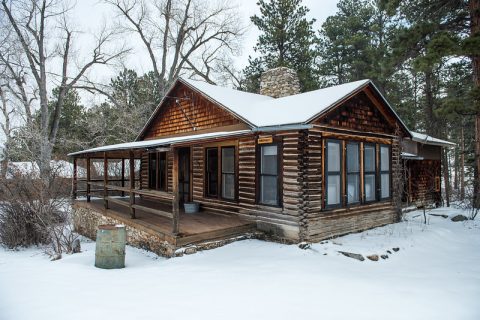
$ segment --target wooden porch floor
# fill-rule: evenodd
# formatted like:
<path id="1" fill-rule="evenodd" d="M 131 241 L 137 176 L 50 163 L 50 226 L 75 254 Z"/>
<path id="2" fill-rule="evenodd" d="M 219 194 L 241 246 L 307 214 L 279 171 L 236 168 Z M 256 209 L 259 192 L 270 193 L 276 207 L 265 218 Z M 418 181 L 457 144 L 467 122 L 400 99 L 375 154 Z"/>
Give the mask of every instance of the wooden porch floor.
<path id="1" fill-rule="evenodd" d="M 186 214 L 183 209 L 180 209 L 179 228 L 179 234 L 175 235 L 172 232 L 172 220 L 168 218 L 156 215 L 136 209 L 136 219 L 131 219 L 130 216 L 129 208 L 109 201 L 109 209 L 105 209 L 103 199 L 92 199 L 90 203 L 85 200 L 76 200 L 74 204 L 91 209 L 104 215 L 118 220 L 131 227 L 139 229 L 148 233 L 154 233 L 177 247 L 179 247 L 189 244 L 212 240 L 218 240 L 224 238 L 228 238 L 254 231 L 256 226 L 254 222 L 243 219 L 233 214 L 229 215 L 203 211 L 193 214 Z M 135 203 L 147 207 L 168 211 L 172 211 L 172 206 L 168 204 L 136 198 Z M 121 200 L 129 201 L 127 196 Z"/>

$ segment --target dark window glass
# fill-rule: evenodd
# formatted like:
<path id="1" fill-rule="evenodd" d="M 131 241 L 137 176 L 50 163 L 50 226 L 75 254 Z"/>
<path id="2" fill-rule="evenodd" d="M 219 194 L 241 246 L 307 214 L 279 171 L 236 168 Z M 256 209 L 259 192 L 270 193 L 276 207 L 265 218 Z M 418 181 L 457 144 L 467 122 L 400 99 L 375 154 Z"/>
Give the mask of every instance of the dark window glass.
<path id="1" fill-rule="evenodd" d="M 222 197 L 226 199 L 235 199 L 235 147 L 224 147 L 221 149 L 222 155 Z"/>
<path id="2" fill-rule="evenodd" d="M 206 184 L 207 182 L 206 188 L 207 192 L 205 193 L 209 196 L 218 196 L 218 148 L 208 148 L 206 151 Z"/>
<path id="3" fill-rule="evenodd" d="M 158 189 L 163 191 L 167 191 L 167 163 L 166 152 L 161 152 L 159 153 L 158 154 Z"/>
<path id="4" fill-rule="evenodd" d="M 262 145 L 260 149 L 260 203 L 270 205 L 279 205 L 278 173 L 278 145 Z"/>
<path id="5" fill-rule="evenodd" d="M 149 176 L 148 183 L 149 189 L 156 189 L 157 179 L 157 154 L 155 153 L 149 153 Z"/>

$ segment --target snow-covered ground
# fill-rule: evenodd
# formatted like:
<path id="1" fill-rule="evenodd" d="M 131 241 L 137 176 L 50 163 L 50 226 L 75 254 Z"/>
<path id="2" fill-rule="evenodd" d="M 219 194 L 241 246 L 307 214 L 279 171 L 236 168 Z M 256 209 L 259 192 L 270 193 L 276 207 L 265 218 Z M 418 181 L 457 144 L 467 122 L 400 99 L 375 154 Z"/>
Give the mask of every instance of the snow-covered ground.
<path id="1" fill-rule="evenodd" d="M 33 248 L 16 252 L 0 249 L 0 320 L 45 319 L 130 319 L 390 319 L 480 319 L 480 221 L 452 222 L 446 218 L 430 216 L 428 225 L 423 225 L 418 212 L 409 213 L 409 221 L 335 239 L 322 244 L 314 244 L 311 249 L 303 250 L 294 245 L 284 245 L 254 240 L 241 241 L 213 250 L 168 260 L 128 246 L 126 258 L 127 268 L 120 270 L 102 270 L 94 267 L 94 242 L 82 242 L 82 253 L 66 256 L 58 261 L 50 262 L 40 249 Z M 338 250 L 367 254 L 383 254 L 394 247 L 401 248 L 398 252 L 392 252 L 387 260 L 361 262 L 338 254 Z M 442 208 L 433 213 L 455 215 L 459 210 Z"/>

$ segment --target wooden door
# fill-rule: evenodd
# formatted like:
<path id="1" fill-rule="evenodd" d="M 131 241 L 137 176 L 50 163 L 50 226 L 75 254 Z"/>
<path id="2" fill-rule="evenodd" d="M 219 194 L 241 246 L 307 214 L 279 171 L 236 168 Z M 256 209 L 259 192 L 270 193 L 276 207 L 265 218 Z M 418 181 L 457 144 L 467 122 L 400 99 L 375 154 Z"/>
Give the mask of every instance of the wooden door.
<path id="1" fill-rule="evenodd" d="M 190 201 L 190 189 L 191 185 L 190 170 L 190 148 L 181 148 L 178 152 L 178 182 L 179 198 L 179 202 L 182 203 Z"/>

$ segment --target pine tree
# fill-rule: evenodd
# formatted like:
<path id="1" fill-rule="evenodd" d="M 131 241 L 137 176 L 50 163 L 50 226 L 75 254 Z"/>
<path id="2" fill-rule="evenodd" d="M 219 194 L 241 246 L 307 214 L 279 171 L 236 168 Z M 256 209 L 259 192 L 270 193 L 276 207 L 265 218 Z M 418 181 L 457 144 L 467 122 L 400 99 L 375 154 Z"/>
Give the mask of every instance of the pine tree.
<path id="1" fill-rule="evenodd" d="M 256 58 L 249 57 L 249 64 L 244 70 L 244 79 L 240 85 L 240 89 L 253 92 L 258 92 L 260 75 L 264 71 L 271 68 L 285 66 L 293 69 L 298 73 L 302 91 L 308 91 L 318 88 L 314 70 L 315 53 L 314 46 L 317 40 L 313 26 L 315 19 L 307 19 L 306 15 L 309 11 L 308 7 L 303 6 L 301 0 L 259 0 L 258 4 L 260 8 L 261 16 L 253 15 L 251 20 L 261 33 L 254 48 L 260 56 Z"/>
<path id="2" fill-rule="evenodd" d="M 376 1 L 341 0 L 338 4 L 338 12 L 325 21 L 320 31 L 320 40 L 317 48 L 321 57 L 319 69 L 320 76 L 324 85 L 339 84 L 368 78 L 374 81 L 381 91 L 385 92 L 387 85 L 387 79 L 395 72 L 389 63 L 389 39 L 395 27 L 389 17 Z"/>

